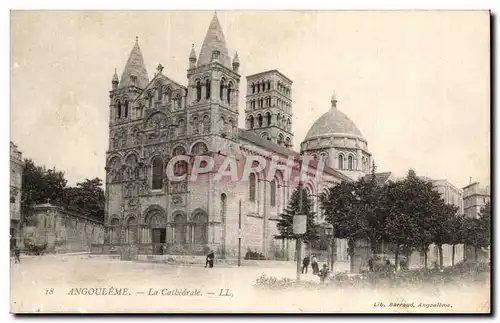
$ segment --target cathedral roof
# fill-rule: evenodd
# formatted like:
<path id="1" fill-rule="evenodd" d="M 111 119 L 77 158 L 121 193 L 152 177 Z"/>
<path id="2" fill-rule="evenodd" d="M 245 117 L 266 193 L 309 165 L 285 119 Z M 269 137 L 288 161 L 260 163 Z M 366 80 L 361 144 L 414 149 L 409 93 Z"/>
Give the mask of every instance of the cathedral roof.
<path id="1" fill-rule="evenodd" d="M 138 39 L 136 37 L 136 41 L 131 51 L 128 59 L 123 71 L 119 85 L 120 88 L 124 88 L 131 85 L 135 85 L 143 89 L 148 85 L 149 79 L 142 54 L 138 43 Z M 137 80 L 136 84 L 132 84 L 131 76 L 135 76 Z"/>
<path id="2" fill-rule="evenodd" d="M 245 129 L 239 129 L 239 138 L 252 143 L 257 146 L 265 149 L 269 152 L 279 154 L 283 156 L 292 156 L 298 160 L 300 158 L 300 154 L 298 152 L 291 150 L 287 148 L 274 143 L 259 136 L 252 132 Z M 323 170 L 326 174 L 330 174 L 342 180 L 351 181 L 351 178 L 340 172 L 339 171 L 324 165 Z M 311 161 L 309 164 L 311 167 L 316 168 L 317 166 L 317 161 Z"/>
<path id="3" fill-rule="evenodd" d="M 199 67 L 210 63 L 212 59 L 212 52 L 217 49 L 220 53 L 219 60 L 221 64 L 230 69 L 231 69 L 231 62 L 226 45 L 225 38 L 224 34 L 221 27 L 216 13 L 215 13 L 210 24 L 204 41 L 201 49 L 197 65 Z"/>
<path id="4" fill-rule="evenodd" d="M 320 137 L 334 135 L 349 135 L 361 138 L 363 137 L 360 131 L 357 127 L 352 120 L 336 107 L 336 103 L 337 101 L 335 95 L 332 98 L 332 105 L 329 111 L 323 114 L 311 127 L 306 136 L 304 140 L 311 139 L 316 137 Z"/>

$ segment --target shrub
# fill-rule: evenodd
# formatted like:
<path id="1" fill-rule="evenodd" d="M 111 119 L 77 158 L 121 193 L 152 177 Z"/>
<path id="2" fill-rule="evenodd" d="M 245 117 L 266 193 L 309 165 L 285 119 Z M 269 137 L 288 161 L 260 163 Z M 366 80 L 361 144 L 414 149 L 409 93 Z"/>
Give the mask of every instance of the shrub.
<path id="1" fill-rule="evenodd" d="M 377 287 L 381 288 L 394 287 L 414 288 L 423 286 L 425 284 L 430 284 L 435 286 L 457 282 L 462 284 L 464 281 L 481 282 L 488 281 L 490 274 L 490 265 L 487 263 L 460 263 L 455 266 L 446 268 L 443 271 L 439 270 L 425 268 L 413 270 L 401 271 L 394 274 L 386 271 L 372 272 L 366 272 L 356 275 L 348 275 L 345 273 L 337 273 L 329 278 L 324 284 L 320 283 L 318 277 L 318 282 L 308 281 L 298 281 L 288 278 L 279 279 L 264 275 L 258 278 L 256 282 L 255 287 L 273 290 L 279 290 L 291 288 L 308 288 L 313 289 L 333 287 L 351 287 L 356 288 L 371 287 L 369 288 Z"/>
<path id="2" fill-rule="evenodd" d="M 252 251 L 249 249 L 248 248 L 244 258 L 246 260 L 264 260 L 266 259 L 263 254 L 260 253 L 256 251 Z"/>

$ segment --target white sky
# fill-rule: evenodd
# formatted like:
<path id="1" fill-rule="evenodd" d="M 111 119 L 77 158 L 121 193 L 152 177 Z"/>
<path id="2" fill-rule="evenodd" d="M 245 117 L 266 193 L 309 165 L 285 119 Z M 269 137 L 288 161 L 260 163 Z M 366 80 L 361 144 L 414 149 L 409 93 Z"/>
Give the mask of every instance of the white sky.
<path id="1" fill-rule="evenodd" d="M 329 109 L 332 90 L 338 95 L 338 107 L 354 121 L 366 139 L 380 171 L 391 171 L 402 177 L 410 167 L 419 174 L 434 178 L 446 178 L 459 187 L 467 186 L 470 176 L 476 181 L 490 181 L 490 59 L 489 12 L 361 12 L 333 11 L 283 12 L 218 11 L 218 15 L 225 34 L 230 56 L 238 50 L 242 80 L 240 87 L 240 127 L 244 127 L 245 76 L 270 69 L 277 69 L 293 80 L 293 126 L 295 149 L 315 120 Z M 70 184 L 96 176 L 104 179 L 105 153 L 108 147 L 109 92 L 114 68 L 118 69 L 120 75 L 137 35 L 151 79 L 159 61 L 165 67 L 164 74 L 185 85 L 189 51 L 193 42 L 198 55 L 213 13 L 209 11 L 170 12 L 164 11 L 119 12 L 105 11 L 46 11 L 42 12 L 11 12 L 11 139 L 18 145 L 24 156 L 33 158 L 36 162 L 65 171 Z"/>

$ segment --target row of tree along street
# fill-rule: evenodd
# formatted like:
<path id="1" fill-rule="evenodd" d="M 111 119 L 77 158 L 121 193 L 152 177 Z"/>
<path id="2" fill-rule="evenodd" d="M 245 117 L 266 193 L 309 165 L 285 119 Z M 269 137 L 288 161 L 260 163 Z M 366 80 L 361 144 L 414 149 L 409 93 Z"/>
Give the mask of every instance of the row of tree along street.
<path id="1" fill-rule="evenodd" d="M 105 198 L 101 179 L 96 178 L 77 183 L 76 186 L 67 186 L 67 181 L 64 172 L 35 165 L 31 159 L 25 159 L 22 177 L 21 210 L 23 224 L 27 225 L 31 223 L 33 206 L 49 202 L 52 204 L 61 206 L 100 221 L 104 221 L 104 212 Z"/>
<path id="2" fill-rule="evenodd" d="M 372 253 L 376 255 L 380 253 L 382 244 L 390 246 L 395 257 L 396 271 L 401 253 L 408 259 L 412 252 L 417 251 L 424 254 L 424 263 L 427 268 L 427 253 L 431 244 L 435 244 L 439 251 L 439 266 L 443 267 L 443 244 L 452 245 L 452 264 L 455 264 L 455 245 L 462 244 L 474 247 L 476 262 L 479 248 L 490 246 L 490 218 L 491 208 L 489 203 L 482 209 L 477 218 L 470 218 L 457 214 L 458 208 L 445 203 L 439 192 L 435 190 L 432 183 L 417 176 L 411 169 L 404 180 L 390 182 L 384 185 L 378 185 L 373 175 L 369 181 L 363 178 L 354 182 L 342 182 L 329 188 L 327 192 L 320 196 L 320 206 L 323 210 L 325 221 L 333 225 L 334 237 L 347 240 L 351 262 L 351 272 L 354 267 L 355 242 L 362 240 L 369 242 Z M 314 213 L 312 200 L 303 188 L 303 214 L 307 214 L 307 231 L 302 237 L 304 242 L 316 246 L 325 244 L 321 230 Z M 278 222 L 278 228 L 283 238 L 297 238 L 293 233 L 293 215 L 298 214 L 299 204 L 299 188 L 293 194 L 288 206 Z M 375 166 L 371 173 L 374 175 Z"/>

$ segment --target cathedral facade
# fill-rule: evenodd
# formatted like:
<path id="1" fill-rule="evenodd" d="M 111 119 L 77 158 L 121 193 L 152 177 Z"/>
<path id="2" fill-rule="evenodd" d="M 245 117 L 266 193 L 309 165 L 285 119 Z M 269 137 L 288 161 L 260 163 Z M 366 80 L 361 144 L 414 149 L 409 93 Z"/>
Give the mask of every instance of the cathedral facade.
<path id="1" fill-rule="evenodd" d="M 223 32 L 216 13 L 210 24 L 199 54 L 192 48 L 188 58 L 187 85 L 176 82 L 163 74 L 163 67 L 159 65 L 153 79 L 149 78 L 137 39 L 120 78 L 115 70 L 110 93 L 109 148 L 106 154 L 106 188 L 105 245 L 109 248 L 127 248 L 131 253 L 148 254 L 202 254 L 211 249 L 221 257 L 233 257 L 237 254 L 239 237 L 243 256 L 247 250 L 256 251 L 271 260 L 284 251 L 284 242 L 277 239 L 276 221 L 285 208 L 298 182 L 286 176 L 279 170 L 270 175 L 269 166 L 251 173 L 246 180 L 218 180 L 215 172 L 209 171 L 192 178 L 193 157 L 206 156 L 220 164 L 229 155 L 239 161 L 256 155 L 267 161 L 276 160 L 279 165 L 286 165 L 291 156 L 295 158 L 291 168 L 300 169 L 300 153 L 325 162 L 326 166 L 318 173 L 318 162 L 309 164 L 307 171 L 308 179 L 303 184 L 314 201 L 318 220 L 323 220 L 318 197 L 327 187 L 344 180 L 349 181 L 369 172 L 371 160 L 366 141 L 351 120 L 337 108 L 336 96 L 332 97 L 330 108 L 312 127 L 301 145 L 301 153 L 293 151 L 292 104 L 292 81 L 278 70 L 261 72 L 246 77 L 245 129 L 238 128 L 240 87 L 239 60 L 237 53 L 231 58 L 228 52 Z M 339 243 L 338 255 L 345 254 L 345 244 Z M 177 178 L 167 176 L 169 164 Z M 172 164 L 172 160 L 180 156 L 188 157 Z"/>

